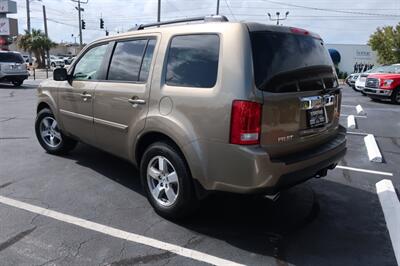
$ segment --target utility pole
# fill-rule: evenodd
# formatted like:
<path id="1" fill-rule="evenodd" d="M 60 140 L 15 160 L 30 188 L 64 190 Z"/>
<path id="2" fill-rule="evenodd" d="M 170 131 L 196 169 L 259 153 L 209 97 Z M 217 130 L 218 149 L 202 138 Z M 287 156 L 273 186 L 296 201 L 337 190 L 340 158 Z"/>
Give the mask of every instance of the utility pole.
<path id="1" fill-rule="evenodd" d="M 30 15 L 30 0 L 26 0 L 26 4 L 27 16 L 27 29 L 30 34 L 31 31 Z"/>
<path id="2" fill-rule="evenodd" d="M 47 21 L 46 10 L 45 5 L 42 5 L 43 13 L 44 27 L 45 33 L 45 35 L 48 39 L 48 34 Z M 49 49 L 46 50 L 47 62 L 47 67 L 50 67 L 50 60 Z"/>
<path id="3" fill-rule="evenodd" d="M 157 22 L 160 22 L 161 16 L 161 0 L 158 0 L 158 9 L 157 18 Z"/>
<path id="4" fill-rule="evenodd" d="M 217 0 L 217 4 L 216 15 L 219 15 L 220 1 L 221 0 Z"/>
<path id="5" fill-rule="evenodd" d="M 29 34 L 31 33 L 31 29 L 30 16 L 30 0 L 26 0 L 27 19 L 27 29 Z M 32 54 L 30 50 L 29 52 L 29 65 L 33 65 L 32 62 Z"/>
<path id="6" fill-rule="evenodd" d="M 87 4 L 88 2 L 88 0 L 84 1 L 78 0 L 72 0 L 70 1 L 78 3 L 78 7 L 76 7 L 74 8 L 78 10 L 78 14 L 79 30 L 79 34 L 80 48 L 81 50 L 83 45 L 82 30 L 82 25 L 81 12 L 85 10 L 82 7 L 81 9 L 81 4 Z"/>
<path id="7" fill-rule="evenodd" d="M 289 15 L 289 11 L 288 10 L 285 14 L 285 17 L 284 18 L 280 18 L 280 12 L 276 12 L 276 17 L 278 18 L 274 19 L 272 18 L 270 13 L 267 13 L 267 14 L 269 18 L 269 20 L 278 22 L 275 24 L 278 25 L 279 25 L 279 22 L 283 20 L 286 20 L 288 15 Z"/>

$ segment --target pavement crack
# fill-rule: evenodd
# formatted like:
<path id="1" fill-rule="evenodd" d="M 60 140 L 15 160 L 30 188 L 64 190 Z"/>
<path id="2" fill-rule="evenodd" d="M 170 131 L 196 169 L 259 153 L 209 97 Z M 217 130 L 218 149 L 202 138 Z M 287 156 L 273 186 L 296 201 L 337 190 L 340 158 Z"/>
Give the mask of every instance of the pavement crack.
<path id="1" fill-rule="evenodd" d="M 13 140 L 24 139 L 28 139 L 31 137 L 0 137 L 0 140 Z"/>
<path id="2" fill-rule="evenodd" d="M 128 258 L 116 261 L 110 263 L 111 266 L 124 266 L 140 264 L 152 264 L 161 260 L 168 260 L 172 258 L 173 257 L 177 256 L 177 254 L 168 251 L 164 252 L 155 254 L 151 254 L 147 255 Z"/>
<path id="3" fill-rule="evenodd" d="M 3 188 L 4 188 L 14 183 L 15 182 L 8 182 L 4 183 L 0 185 L 0 189 Z"/>
<path id="4" fill-rule="evenodd" d="M 0 120 L 0 122 L 5 122 L 18 118 L 16 117 L 9 117 L 11 118 L 7 118 Z"/>
<path id="5" fill-rule="evenodd" d="M 16 235 L 10 238 L 4 242 L 0 244 L 0 252 L 5 249 L 13 245 L 24 238 L 26 236 L 33 232 L 37 227 L 36 226 L 32 228 L 19 233 Z"/>

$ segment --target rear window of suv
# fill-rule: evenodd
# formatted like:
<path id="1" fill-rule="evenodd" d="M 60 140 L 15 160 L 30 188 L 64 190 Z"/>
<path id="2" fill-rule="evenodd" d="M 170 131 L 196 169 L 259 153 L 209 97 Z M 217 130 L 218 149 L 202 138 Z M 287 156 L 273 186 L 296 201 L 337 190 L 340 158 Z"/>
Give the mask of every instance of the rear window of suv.
<path id="1" fill-rule="evenodd" d="M 14 53 L 1 52 L 0 55 L 0 62 L 15 63 L 20 63 L 20 64 L 24 63 L 24 59 L 23 58 L 20 54 Z"/>
<path id="2" fill-rule="evenodd" d="M 176 86 L 193 87 L 210 88 L 215 85 L 217 79 L 219 50 L 219 36 L 215 34 L 197 34 L 195 35 L 184 35 L 176 36 L 172 38 L 168 54 L 166 81 L 167 85 Z"/>
<path id="3" fill-rule="evenodd" d="M 324 46 L 321 40 L 310 36 L 288 33 L 268 31 L 255 31 L 250 33 L 252 47 L 253 61 L 255 84 L 259 89 L 274 92 L 285 92 L 324 89 L 322 82 L 332 84 L 336 78 L 332 73 L 332 62 L 328 52 Z"/>

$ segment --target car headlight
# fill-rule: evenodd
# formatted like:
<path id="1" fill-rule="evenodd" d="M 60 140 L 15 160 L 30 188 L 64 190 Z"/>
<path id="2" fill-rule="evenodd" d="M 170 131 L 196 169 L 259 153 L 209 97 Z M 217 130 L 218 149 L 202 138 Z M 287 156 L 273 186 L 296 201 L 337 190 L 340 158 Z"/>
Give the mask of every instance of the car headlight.
<path id="1" fill-rule="evenodd" d="M 392 84 L 394 80 L 390 79 L 386 79 L 388 80 L 383 80 L 383 86 L 387 87 L 391 85 Z"/>

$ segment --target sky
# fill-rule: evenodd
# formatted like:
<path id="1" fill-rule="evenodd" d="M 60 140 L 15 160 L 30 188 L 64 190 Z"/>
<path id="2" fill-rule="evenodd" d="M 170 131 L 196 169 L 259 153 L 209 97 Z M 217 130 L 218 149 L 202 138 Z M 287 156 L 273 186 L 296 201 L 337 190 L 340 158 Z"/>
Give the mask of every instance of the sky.
<path id="1" fill-rule="evenodd" d="M 371 34 L 379 27 L 400 23 L 400 0 L 298 0 L 220 0 L 220 14 L 227 16 L 230 21 L 249 21 L 270 24 L 277 23 L 269 20 L 267 13 L 271 13 L 272 19 L 276 18 L 276 12 L 283 14 L 290 11 L 286 20 L 280 21 L 283 25 L 303 28 L 318 33 L 326 43 L 341 44 L 366 44 Z M 136 24 L 155 22 L 157 18 L 157 0 L 88 0 L 88 4 L 81 4 L 84 9 L 82 16 L 86 23 L 86 28 L 82 34 L 84 43 L 88 43 L 105 35 L 105 31 L 99 29 L 99 19 L 103 18 L 107 29 L 111 35 L 126 31 Z M 49 38 L 57 42 L 74 42 L 79 33 L 78 26 L 78 13 L 75 8 L 77 3 L 67 0 L 30 0 L 32 28 L 44 29 L 43 22 L 42 5 L 46 6 L 48 21 Z M 196 16 L 202 16 L 216 13 L 217 0 L 161 0 L 161 21 L 166 20 Z M 26 0 L 16 0 L 19 13 L 8 16 L 18 18 L 20 34 L 27 28 L 26 23 L 27 14 L 26 9 Z"/>

